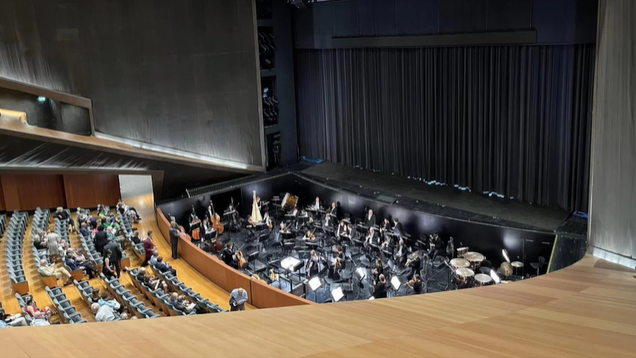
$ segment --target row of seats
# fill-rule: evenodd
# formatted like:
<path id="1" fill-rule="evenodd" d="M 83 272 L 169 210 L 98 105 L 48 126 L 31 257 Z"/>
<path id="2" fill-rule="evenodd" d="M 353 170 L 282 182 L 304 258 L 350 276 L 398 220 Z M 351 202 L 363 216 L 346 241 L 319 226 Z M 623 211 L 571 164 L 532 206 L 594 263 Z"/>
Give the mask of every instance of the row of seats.
<path id="1" fill-rule="evenodd" d="M 207 299 L 202 297 L 199 293 L 194 292 L 191 288 L 187 286 L 182 282 L 174 275 L 170 271 L 162 272 L 154 267 L 152 264 L 151 266 L 154 272 L 166 282 L 169 287 L 171 292 L 176 292 L 181 294 L 185 296 L 190 302 L 199 304 L 204 305 L 209 313 L 214 313 L 227 312 L 216 304 L 211 302 Z"/>
<path id="2" fill-rule="evenodd" d="M 86 258 L 93 266 L 97 268 L 103 266 L 103 258 L 101 254 L 96 250 L 94 245 L 93 240 L 90 236 L 85 237 L 79 234 L 80 241 Z"/>
<path id="3" fill-rule="evenodd" d="M 38 235 L 38 231 L 46 231 L 48 227 L 50 214 L 50 210 L 42 210 L 38 207 L 35 212 L 33 217 L 32 224 L 31 236 L 32 242 L 32 250 L 34 257 L 35 263 L 38 268 L 40 267 L 40 260 L 45 259 L 49 264 L 49 254 L 48 249 L 42 249 L 38 250 L 34 244 Z"/>
<path id="4" fill-rule="evenodd" d="M 96 290 L 90 284 L 88 280 L 83 280 L 78 282 L 77 280 L 73 280 L 73 283 L 79 294 L 85 302 L 89 308 L 93 303 L 94 303 L 92 299 L 94 290 Z"/>
<path id="5" fill-rule="evenodd" d="M 28 283 L 24 272 L 22 260 L 22 252 L 24 235 L 27 227 L 28 213 L 14 211 L 9 223 L 7 230 L 7 240 L 5 249 L 7 270 L 11 281 L 15 290 L 21 294 L 26 294 L 28 291 Z"/>
<path id="6" fill-rule="evenodd" d="M 184 312 L 176 309 L 170 302 L 170 296 L 163 292 L 163 288 L 159 287 L 154 291 L 144 285 L 137 279 L 138 269 L 128 270 L 128 274 L 129 274 L 134 286 L 141 292 L 145 295 L 144 296 L 167 315 L 170 316 L 175 316 L 188 315 Z M 189 315 L 197 314 L 193 310 Z"/>
<path id="7" fill-rule="evenodd" d="M 15 296 L 19 305 L 22 315 L 26 320 L 29 325 L 31 325 L 32 319 L 32 317 L 27 313 L 25 309 L 26 303 L 24 297 L 20 294 L 15 292 Z"/>
<path id="8" fill-rule="evenodd" d="M 123 215 L 117 210 L 117 218 L 121 225 L 122 230 L 126 239 L 136 255 L 141 261 L 145 256 L 145 251 L 142 242 L 136 244 L 132 241 L 133 233 L 133 229 L 131 224 L 130 219 L 127 215 Z"/>
<path id="9" fill-rule="evenodd" d="M 79 312 L 77 312 L 75 307 L 71 305 L 70 301 L 66 296 L 62 289 L 57 287 L 51 289 L 51 288 L 45 286 L 45 289 L 51 302 L 56 308 L 60 315 L 64 321 L 70 324 L 81 323 L 86 323 L 86 320 L 83 320 Z"/>
<path id="10" fill-rule="evenodd" d="M 149 308 L 145 307 L 144 302 L 139 302 L 135 296 L 119 282 L 117 278 L 113 277 L 109 279 L 101 272 L 100 277 L 107 289 L 119 303 L 126 306 L 131 314 L 135 315 L 139 318 L 155 318 L 160 317 Z"/>

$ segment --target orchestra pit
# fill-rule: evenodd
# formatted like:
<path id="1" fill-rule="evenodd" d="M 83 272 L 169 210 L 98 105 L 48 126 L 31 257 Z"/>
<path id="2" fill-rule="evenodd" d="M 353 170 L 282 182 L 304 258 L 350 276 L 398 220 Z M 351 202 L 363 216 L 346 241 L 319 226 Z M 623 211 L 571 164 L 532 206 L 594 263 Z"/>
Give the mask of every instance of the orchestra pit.
<path id="1" fill-rule="evenodd" d="M 633 357 L 636 318 L 636 184 L 635 43 L 636 3 L 629 0 L 185 0 L 181 1 L 7 0 L 0 2 L 0 345 L 6 357 Z"/>

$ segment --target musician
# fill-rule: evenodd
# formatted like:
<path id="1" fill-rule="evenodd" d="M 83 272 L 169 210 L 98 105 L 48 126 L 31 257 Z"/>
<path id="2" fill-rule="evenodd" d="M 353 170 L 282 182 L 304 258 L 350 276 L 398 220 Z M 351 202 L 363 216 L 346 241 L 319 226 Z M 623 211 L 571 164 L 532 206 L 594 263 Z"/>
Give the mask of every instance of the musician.
<path id="1" fill-rule="evenodd" d="M 332 225 L 332 219 L 330 215 L 326 215 L 324 219 L 323 220 L 323 227 L 331 227 Z"/>
<path id="2" fill-rule="evenodd" d="M 204 238 L 208 240 L 210 240 L 214 235 L 215 231 L 208 216 L 206 215 L 203 222 L 203 226 Z"/>
<path id="3" fill-rule="evenodd" d="M 337 216 L 335 217 L 339 216 L 337 214 L 337 209 L 336 202 L 332 202 L 331 207 L 329 213 L 330 214 Z"/>
<path id="4" fill-rule="evenodd" d="M 344 260 L 345 259 L 343 251 L 341 246 L 337 246 L 336 249 L 336 258 L 342 260 Z"/>
<path id="5" fill-rule="evenodd" d="M 226 244 L 224 249 L 221 255 L 222 261 L 227 265 L 234 268 L 238 268 L 237 264 L 235 260 L 235 244 L 231 242 L 227 244 Z"/>
<path id="6" fill-rule="evenodd" d="M 318 196 L 317 198 L 316 196 L 314 204 L 312 205 L 312 209 L 316 210 L 320 210 L 321 206 L 320 204 L 320 200 Z"/>
<path id="7" fill-rule="evenodd" d="M 387 282 L 384 275 L 380 274 L 378 277 L 378 281 L 374 283 L 373 297 L 376 299 L 385 298 L 387 297 Z"/>
<path id="8" fill-rule="evenodd" d="M 341 236 L 339 235 L 343 235 L 345 234 L 347 229 L 346 225 L 344 221 L 340 221 L 337 229 L 336 236 L 339 237 Z"/>
<path id="9" fill-rule="evenodd" d="M 384 219 L 380 226 L 380 232 L 383 233 L 387 232 L 387 231 L 391 230 L 391 226 L 388 218 L 384 218 Z"/>
<path id="10" fill-rule="evenodd" d="M 334 280 L 335 281 L 339 281 L 341 278 L 340 272 L 342 267 L 342 259 L 339 257 L 337 255 L 333 263 L 329 268 L 328 277 Z"/>
<path id="11" fill-rule="evenodd" d="M 319 271 L 319 263 L 320 259 L 317 255 L 315 250 L 311 250 L 310 257 L 307 263 L 306 272 L 308 278 L 317 275 Z"/>
<path id="12" fill-rule="evenodd" d="M 416 252 L 412 254 L 411 258 L 407 261 L 406 266 L 411 268 L 411 270 L 407 277 L 408 280 L 411 280 L 413 278 L 414 274 L 418 272 L 421 268 L 421 259 L 418 253 Z"/>
<path id="13" fill-rule="evenodd" d="M 206 213 L 206 217 L 211 219 L 212 218 L 214 217 L 214 212 L 211 205 L 210 204 L 207 208 Z"/>
<path id="14" fill-rule="evenodd" d="M 396 216 L 393 220 L 393 225 L 392 229 L 393 231 L 401 236 L 405 235 L 404 234 L 404 231 L 402 225 L 397 217 Z"/>
<path id="15" fill-rule="evenodd" d="M 298 208 L 295 205 L 294 207 L 290 213 L 289 214 L 293 216 L 295 219 L 298 216 L 299 212 Z"/>
<path id="16" fill-rule="evenodd" d="M 383 263 L 382 261 L 378 256 L 375 260 L 375 267 L 372 271 L 373 278 L 373 282 L 376 282 L 378 279 L 379 275 L 382 275 L 383 273 Z"/>
<path id="17" fill-rule="evenodd" d="M 192 206 L 192 211 L 189 218 L 189 224 L 192 224 L 194 222 L 200 221 L 196 213 L 194 206 Z"/>
<path id="18" fill-rule="evenodd" d="M 236 230 L 237 228 L 238 214 L 233 204 L 231 202 L 230 204 L 224 213 L 224 216 L 228 216 L 229 221 L 232 223 L 232 227 Z"/>
<path id="19" fill-rule="evenodd" d="M 397 251 L 395 254 L 395 261 L 399 266 L 403 266 L 406 262 L 407 256 L 407 249 L 403 239 L 401 237 L 399 240 Z"/>
<path id="20" fill-rule="evenodd" d="M 369 209 L 367 214 L 364 219 L 364 226 L 368 228 L 374 227 L 376 223 L 376 219 L 372 209 Z"/>
<path id="21" fill-rule="evenodd" d="M 316 241 L 316 237 L 315 236 L 312 232 L 308 230 L 304 236 L 303 235 L 302 241 L 309 242 L 314 242 Z"/>
<path id="22" fill-rule="evenodd" d="M 415 294 L 420 294 L 422 293 L 422 289 L 423 283 L 420 278 L 420 274 L 415 274 L 412 280 L 411 280 L 407 282 L 407 286 L 413 290 Z"/>
<path id="23" fill-rule="evenodd" d="M 265 212 L 264 216 L 263 217 L 263 223 L 270 229 L 272 228 L 273 224 L 268 212 Z"/>
<path id="24" fill-rule="evenodd" d="M 373 227 L 370 227 L 367 235 L 364 242 L 364 247 L 367 248 L 372 244 L 376 242 L 374 242 L 375 235 L 375 231 Z"/>
<path id="25" fill-rule="evenodd" d="M 384 241 L 381 243 L 380 248 L 381 250 L 385 250 L 389 251 L 392 247 L 391 246 L 391 236 L 388 234 L 384 234 Z"/>

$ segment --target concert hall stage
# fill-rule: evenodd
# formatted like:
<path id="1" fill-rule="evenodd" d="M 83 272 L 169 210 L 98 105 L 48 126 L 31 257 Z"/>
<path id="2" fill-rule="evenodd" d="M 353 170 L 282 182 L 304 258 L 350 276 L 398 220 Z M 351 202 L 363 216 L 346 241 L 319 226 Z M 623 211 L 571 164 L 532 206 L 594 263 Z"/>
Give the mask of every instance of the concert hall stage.
<path id="1" fill-rule="evenodd" d="M 507 250 L 510 260 L 522 263 L 506 280 L 513 281 L 537 275 L 536 263 L 545 258 L 545 264 L 539 265 L 539 275 L 570 265 L 584 256 L 586 221 L 560 210 L 541 207 L 440 186 L 433 186 L 419 181 L 326 163 L 315 165 L 303 163 L 294 166 L 211 186 L 188 190 L 189 198 L 163 203 L 157 206 L 167 215 L 173 215 L 179 224 L 187 228 L 189 214 L 193 206 L 201 218 L 211 198 L 217 212 L 222 212 L 232 199 L 239 204 L 237 210 L 243 219 L 251 212 L 253 190 L 264 201 L 270 201 L 275 195 L 281 198 L 287 193 L 298 197 L 298 208 L 304 208 L 312 203 L 317 195 L 325 206 L 337 201 L 342 213 L 348 213 L 352 223 L 357 218 L 361 218 L 368 209 L 373 209 L 379 223 L 384 217 L 398 217 L 409 235 L 408 241 L 414 244 L 412 251 L 420 253 L 423 259 L 422 278 L 424 282 L 424 293 L 443 291 L 455 288 L 450 281 L 454 274 L 443 262 L 431 260 L 422 248 L 427 236 L 436 233 L 446 242 L 450 236 L 454 238 L 455 248 L 465 246 L 484 255 L 496 270 L 504 260 L 502 249 Z M 244 229 L 236 232 L 226 231 L 221 238 L 224 243 L 233 242 L 247 255 L 259 251 L 258 264 L 249 266 L 245 272 L 249 274 L 256 273 L 267 281 L 267 273 L 271 267 L 284 276 L 290 277 L 290 282 L 273 282 L 284 290 L 318 303 L 331 301 L 330 291 L 343 286 L 346 300 L 367 299 L 372 295 L 371 269 L 374 256 L 352 241 L 345 250 L 346 266 L 340 281 L 326 282 L 315 292 L 309 289 L 303 267 L 293 275 L 286 275 L 279 265 L 281 258 L 291 256 L 307 261 L 311 247 L 306 247 L 300 239 L 301 232 L 295 233 L 297 245 L 292 249 L 284 250 L 280 242 L 276 242 L 276 224 L 273 229 L 251 235 Z M 390 268 L 389 276 L 398 276 L 402 285 L 397 289 L 389 290 L 389 296 L 401 296 L 413 294 L 405 285 L 407 272 L 404 267 L 394 267 L 391 256 L 381 256 L 385 267 Z M 318 253 L 325 261 L 325 270 L 334 251 L 333 234 L 319 235 L 320 247 Z M 272 204 L 268 205 L 270 214 L 279 220 L 285 220 L 283 213 Z M 322 270 L 320 277 L 327 277 Z M 321 233 L 321 228 L 312 227 Z"/>

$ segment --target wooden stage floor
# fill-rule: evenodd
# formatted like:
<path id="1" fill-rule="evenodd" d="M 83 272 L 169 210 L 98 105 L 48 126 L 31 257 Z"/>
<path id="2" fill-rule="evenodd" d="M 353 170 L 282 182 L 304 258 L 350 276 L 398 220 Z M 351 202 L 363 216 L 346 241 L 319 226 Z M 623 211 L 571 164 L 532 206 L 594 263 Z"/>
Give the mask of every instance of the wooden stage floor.
<path id="1" fill-rule="evenodd" d="M 577 264 L 550 274 L 514 283 L 480 288 L 387 299 L 258 310 L 221 314 L 93 324 L 5 329 L 0 337 L 4 355 L 12 357 L 121 356 L 149 357 L 153 356 L 299 357 L 418 357 L 624 357 L 636 355 L 636 280 L 632 272 L 595 267 L 597 259 L 587 256 Z"/>

